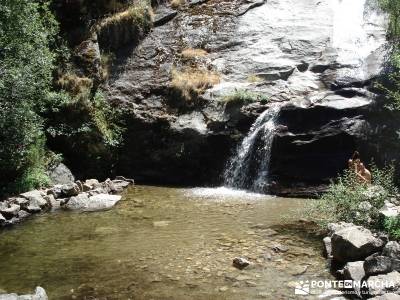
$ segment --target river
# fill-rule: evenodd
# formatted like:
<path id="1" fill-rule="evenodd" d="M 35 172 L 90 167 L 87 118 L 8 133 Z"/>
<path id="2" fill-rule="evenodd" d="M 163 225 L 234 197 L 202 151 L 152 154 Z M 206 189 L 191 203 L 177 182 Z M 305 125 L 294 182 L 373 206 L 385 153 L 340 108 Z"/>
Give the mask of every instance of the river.
<path id="1" fill-rule="evenodd" d="M 294 286 L 299 280 L 331 278 L 321 253 L 320 240 L 299 226 L 299 212 L 308 200 L 280 198 L 231 190 L 224 188 L 209 189 L 203 188 L 190 189 L 146 186 L 134 186 L 125 193 L 122 201 L 113 209 L 105 212 L 87 213 L 56 212 L 35 217 L 21 225 L 2 232 L 0 242 L 1 261 L 0 289 L 10 292 L 29 293 L 39 284 L 47 290 L 50 299 L 259 299 L 295 299 Z M 255 264 L 251 268 L 240 271 L 232 266 L 232 259 L 238 256 L 245 257 Z"/>

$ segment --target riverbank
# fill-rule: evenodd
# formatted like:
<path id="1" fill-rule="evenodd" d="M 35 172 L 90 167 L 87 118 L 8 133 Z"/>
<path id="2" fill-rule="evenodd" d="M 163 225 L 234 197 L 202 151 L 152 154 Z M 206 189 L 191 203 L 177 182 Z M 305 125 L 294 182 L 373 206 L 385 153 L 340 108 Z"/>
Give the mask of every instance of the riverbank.
<path id="1" fill-rule="evenodd" d="M 0 227 L 6 227 L 20 223 L 35 214 L 43 212 L 53 212 L 59 209 L 81 211 L 95 211 L 108 209 L 114 206 L 121 198 L 120 193 L 129 186 L 134 184 L 133 180 L 119 176 L 112 180 L 108 179 L 104 182 L 100 182 L 95 179 L 90 179 L 83 182 L 79 181 L 55 185 L 49 188 L 34 190 L 26 192 L 14 197 L 11 197 L 0 202 Z"/>

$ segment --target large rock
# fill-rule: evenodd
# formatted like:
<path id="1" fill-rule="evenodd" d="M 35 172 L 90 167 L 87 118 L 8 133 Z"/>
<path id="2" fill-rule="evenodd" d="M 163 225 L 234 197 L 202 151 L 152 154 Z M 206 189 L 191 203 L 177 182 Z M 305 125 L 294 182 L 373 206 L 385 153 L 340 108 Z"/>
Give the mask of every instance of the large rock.
<path id="1" fill-rule="evenodd" d="M 20 206 L 17 204 L 10 203 L 0 202 L 0 213 L 4 216 L 8 218 L 11 218 L 17 215 L 20 210 Z"/>
<path id="2" fill-rule="evenodd" d="M 362 261 L 358 261 L 354 262 L 348 262 L 345 266 L 343 270 L 343 274 L 345 279 L 349 279 L 355 281 L 360 281 L 364 278 L 365 274 L 364 267 L 364 262 Z"/>
<path id="3" fill-rule="evenodd" d="M 17 294 L 0 294 L 0 300 L 48 300 L 48 297 L 45 290 L 43 288 L 39 287 L 37 287 L 35 291 L 35 294 L 31 295 L 22 295 L 18 296 Z"/>
<path id="4" fill-rule="evenodd" d="M 382 254 L 391 258 L 398 259 L 400 259 L 400 245 L 399 243 L 394 241 L 391 241 L 387 243 L 383 249 Z"/>
<path id="5" fill-rule="evenodd" d="M 396 271 L 383 275 L 378 275 L 369 277 L 367 281 L 368 286 L 370 295 L 375 296 L 383 295 L 387 293 L 394 293 L 398 294 L 400 291 L 400 273 Z"/>
<path id="6" fill-rule="evenodd" d="M 48 203 L 44 198 L 45 195 L 44 192 L 38 190 L 34 190 L 34 191 L 27 192 L 20 195 L 22 197 L 30 201 L 26 209 L 29 212 L 38 212 L 47 207 Z"/>
<path id="7" fill-rule="evenodd" d="M 376 254 L 371 256 L 367 257 L 364 263 L 364 269 L 366 274 L 369 275 L 385 274 L 397 269 L 400 267 L 400 261 L 397 260 L 393 261 L 393 259 L 389 257 Z"/>
<path id="8" fill-rule="evenodd" d="M 49 176 L 53 183 L 54 184 L 64 184 L 73 183 L 75 180 L 74 176 L 68 167 L 62 163 L 61 163 L 49 171 Z"/>
<path id="9" fill-rule="evenodd" d="M 358 261 L 354 262 L 348 262 L 345 266 L 343 270 L 343 275 L 344 279 L 348 280 L 352 280 L 358 283 L 363 281 L 361 280 L 363 280 L 365 276 L 364 265 L 363 267 L 364 262 L 362 261 Z M 355 292 L 358 296 L 361 296 L 361 291 L 360 287 L 355 285 L 353 288 Z"/>
<path id="10" fill-rule="evenodd" d="M 68 197 L 75 196 L 79 194 L 80 193 L 80 189 L 78 185 L 75 183 L 70 183 L 68 184 L 63 184 L 61 188 L 63 196 Z"/>
<path id="11" fill-rule="evenodd" d="M 383 241 L 373 236 L 369 230 L 359 226 L 350 226 L 338 230 L 333 233 L 332 238 L 332 253 L 334 260 L 344 263 L 345 262 L 361 260 L 374 253 L 382 249 L 384 245 Z"/>
<path id="12" fill-rule="evenodd" d="M 63 205 L 64 208 L 69 210 L 88 211 L 96 211 L 109 209 L 119 202 L 122 197 L 118 195 L 100 194 L 89 197 L 87 193 L 82 193 L 75 197 L 71 197 L 66 204 Z"/>

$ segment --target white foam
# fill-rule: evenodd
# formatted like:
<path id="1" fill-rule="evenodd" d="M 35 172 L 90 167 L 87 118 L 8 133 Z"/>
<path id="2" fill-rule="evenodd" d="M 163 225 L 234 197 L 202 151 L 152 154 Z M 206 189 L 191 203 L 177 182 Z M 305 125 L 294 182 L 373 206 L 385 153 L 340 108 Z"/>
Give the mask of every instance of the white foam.
<path id="1" fill-rule="evenodd" d="M 211 188 L 195 188 L 188 190 L 187 195 L 189 196 L 213 200 L 245 200 L 258 199 L 273 198 L 273 196 L 268 195 L 249 192 L 249 191 L 234 189 L 228 187 L 222 186 L 223 187 Z"/>

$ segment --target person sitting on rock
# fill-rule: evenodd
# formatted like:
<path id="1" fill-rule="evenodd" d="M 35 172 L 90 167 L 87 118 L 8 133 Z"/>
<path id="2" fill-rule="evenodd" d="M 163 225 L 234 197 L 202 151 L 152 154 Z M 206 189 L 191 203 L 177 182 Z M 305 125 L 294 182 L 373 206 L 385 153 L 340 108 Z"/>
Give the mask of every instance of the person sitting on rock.
<path id="1" fill-rule="evenodd" d="M 361 163 L 359 151 L 355 151 L 352 156 L 351 159 L 349 159 L 348 163 L 349 169 L 357 173 L 359 164 Z"/>
<path id="2" fill-rule="evenodd" d="M 356 175 L 359 182 L 360 181 L 362 183 L 371 184 L 372 182 L 372 176 L 370 171 L 366 168 L 364 164 L 360 162 L 357 167 Z"/>

